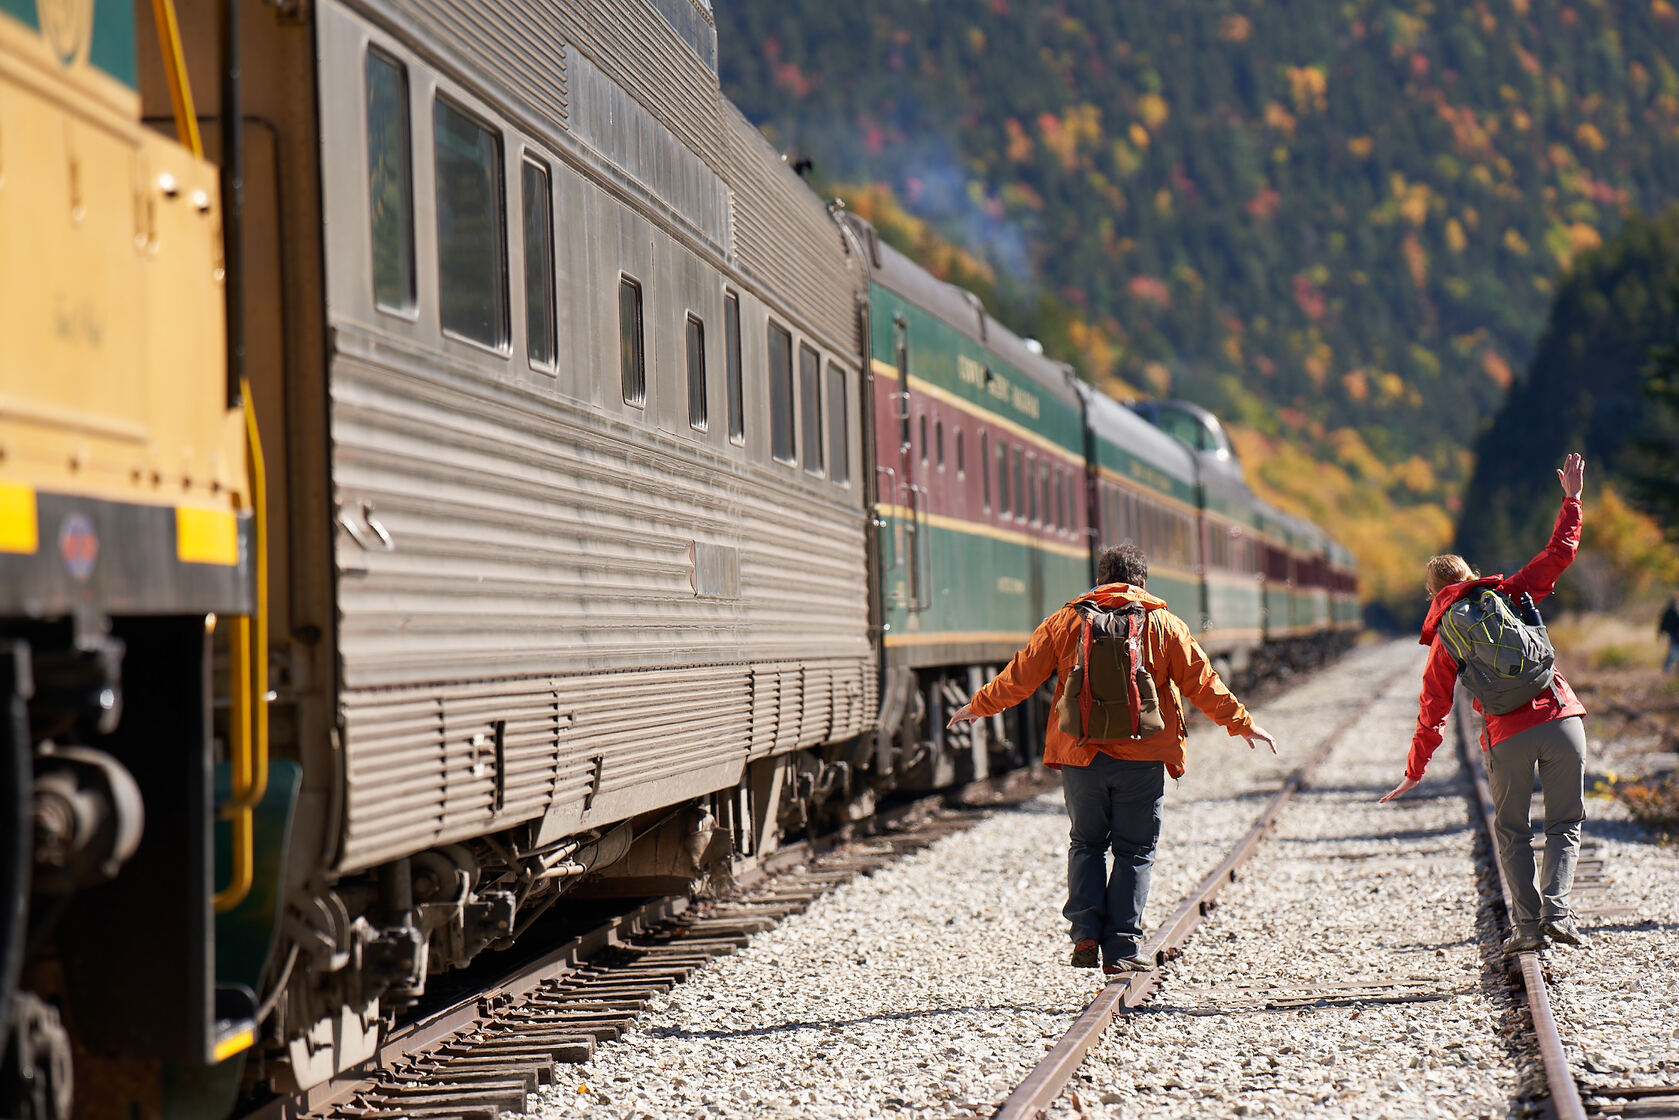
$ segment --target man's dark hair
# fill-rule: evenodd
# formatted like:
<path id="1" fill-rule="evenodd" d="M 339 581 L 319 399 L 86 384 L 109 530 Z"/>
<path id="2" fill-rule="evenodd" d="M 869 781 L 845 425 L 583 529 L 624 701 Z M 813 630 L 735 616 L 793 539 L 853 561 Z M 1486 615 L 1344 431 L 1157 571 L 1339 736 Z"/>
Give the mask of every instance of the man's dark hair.
<path id="1" fill-rule="evenodd" d="M 1125 544 L 1104 550 L 1098 559 L 1097 584 L 1122 583 L 1137 587 L 1145 587 L 1148 575 L 1148 561 L 1145 553 L 1135 545 Z"/>

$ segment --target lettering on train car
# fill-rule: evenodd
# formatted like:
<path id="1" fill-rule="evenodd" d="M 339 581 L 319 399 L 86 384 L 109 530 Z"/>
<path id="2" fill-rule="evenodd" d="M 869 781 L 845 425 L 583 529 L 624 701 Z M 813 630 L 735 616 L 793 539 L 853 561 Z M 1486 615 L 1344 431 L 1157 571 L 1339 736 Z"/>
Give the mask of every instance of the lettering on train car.
<path id="1" fill-rule="evenodd" d="M 1154 490 L 1171 494 L 1175 489 L 1176 480 L 1169 475 L 1135 458 L 1127 458 L 1127 474 Z"/>
<path id="2" fill-rule="evenodd" d="M 997 400 L 1008 404 L 1021 414 L 1035 420 L 1041 416 L 1041 404 L 1037 395 L 1013 382 L 989 367 L 966 355 L 958 355 L 956 360 L 958 380 L 962 383 L 984 391 Z"/>
<path id="3" fill-rule="evenodd" d="M 996 586 L 999 593 L 1003 594 L 1022 595 L 1026 593 L 1027 588 L 1024 580 L 1016 577 L 1008 576 L 1002 576 L 997 579 Z"/>

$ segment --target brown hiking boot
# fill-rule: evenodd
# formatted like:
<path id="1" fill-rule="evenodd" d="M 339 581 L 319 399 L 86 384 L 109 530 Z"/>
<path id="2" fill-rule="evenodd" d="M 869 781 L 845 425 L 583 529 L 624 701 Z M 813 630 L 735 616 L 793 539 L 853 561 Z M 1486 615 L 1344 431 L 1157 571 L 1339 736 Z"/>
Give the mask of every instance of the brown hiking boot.
<path id="1" fill-rule="evenodd" d="M 1569 913 L 1558 918 L 1545 920 L 1541 924 L 1541 933 L 1553 941 L 1575 947 L 1584 946 L 1589 939 L 1579 930 L 1575 915 Z"/>
<path id="2" fill-rule="evenodd" d="M 1155 961 L 1151 958 L 1140 955 L 1127 956 L 1103 965 L 1104 974 L 1111 976 L 1135 972 L 1142 972 L 1151 971 L 1155 966 Z"/>
<path id="3" fill-rule="evenodd" d="M 1075 943 L 1070 962 L 1072 967 L 1093 969 L 1097 967 L 1099 962 L 1098 942 L 1093 939 L 1083 939 Z"/>

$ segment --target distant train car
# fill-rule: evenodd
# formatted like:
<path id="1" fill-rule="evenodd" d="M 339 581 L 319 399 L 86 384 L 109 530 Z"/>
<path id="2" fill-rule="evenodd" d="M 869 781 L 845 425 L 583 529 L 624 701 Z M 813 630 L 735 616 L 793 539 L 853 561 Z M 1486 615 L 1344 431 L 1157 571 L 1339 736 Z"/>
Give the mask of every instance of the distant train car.
<path id="1" fill-rule="evenodd" d="M 1184 401 L 1137 401 L 1130 408 L 1193 450 L 1195 456 L 1198 513 L 1197 540 L 1200 558 L 1199 574 L 1203 585 L 1203 606 L 1195 636 L 1225 673 L 1246 673 L 1266 641 L 1266 593 L 1262 569 L 1265 508 L 1250 489 L 1220 421 L 1206 409 Z"/>
<path id="2" fill-rule="evenodd" d="M 880 578 L 884 596 L 884 771 L 894 772 L 896 785 L 944 785 L 960 776 L 983 777 L 990 771 L 990 752 L 1025 750 L 1038 740 L 1040 717 L 1031 705 L 990 722 L 947 734 L 944 717 L 1023 644 L 1037 623 L 1090 577 L 1082 403 L 1069 367 L 1046 359 L 990 316 L 973 296 L 938 280 L 879 240 L 873 228 L 853 217 L 849 225 L 868 252 Z"/>
<path id="3" fill-rule="evenodd" d="M 1362 627 L 1362 609 L 1359 601 L 1355 557 L 1346 546 L 1329 538 L 1326 542 L 1326 574 L 1330 603 L 1330 627 L 1340 635 L 1343 644 L 1348 636 Z"/>
<path id="4" fill-rule="evenodd" d="M 1090 474 L 1097 529 L 1092 539 L 1095 552 L 1128 542 L 1144 549 L 1149 557 L 1148 591 L 1160 597 L 1199 634 L 1207 630 L 1202 523 L 1196 457 L 1183 443 L 1153 426 L 1139 414 L 1083 384 L 1080 391 L 1086 403 L 1090 443 Z"/>

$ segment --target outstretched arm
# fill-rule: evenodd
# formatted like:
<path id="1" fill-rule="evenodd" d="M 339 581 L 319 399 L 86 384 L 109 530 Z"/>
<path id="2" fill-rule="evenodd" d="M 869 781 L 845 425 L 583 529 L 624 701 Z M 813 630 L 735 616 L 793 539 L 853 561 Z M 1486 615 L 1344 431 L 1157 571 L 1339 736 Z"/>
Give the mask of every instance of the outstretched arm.
<path id="1" fill-rule="evenodd" d="M 1277 753 L 1276 739 L 1263 729 L 1255 725 L 1251 715 L 1223 683 L 1201 646 L 1193 638 L 1180 621 L 1173 625 L 1182 630 L 1167 641 L 1169 670 L 1184 696 L 1212 720 L 1225 727 L 1230 735 L 1243 737 L 1251 749 L 1264 742 L 1273 754 Z"/>
<path id="2" fill-rule="evenodd" d="M 947 729 L 998 713 L 1018 703 L 1034 692 L 1058 670 L 1058 659 L 1051 622 L 1057 617 L 1057 611 L 1038 625 L 1025 648 L 1019 651 L 999 674 L 952 714 L 947 724 Z"/>
<path id="3" fill-rule="evenodd" d="M 1400 796 L 1419 785 L 1431 757 L 1442 741 L 1445 724 L 1451 710 L 1458 673 L 1457 665 L 1440 640 L 1435 639 L 1425 668 L 1419 702 L 1419 714 L 1408 758 L 1405 777 L 1395 788 L 1378 800 L 1383 804 Z"/>

